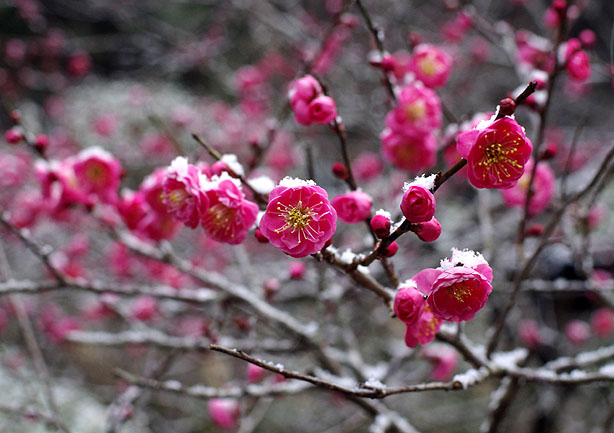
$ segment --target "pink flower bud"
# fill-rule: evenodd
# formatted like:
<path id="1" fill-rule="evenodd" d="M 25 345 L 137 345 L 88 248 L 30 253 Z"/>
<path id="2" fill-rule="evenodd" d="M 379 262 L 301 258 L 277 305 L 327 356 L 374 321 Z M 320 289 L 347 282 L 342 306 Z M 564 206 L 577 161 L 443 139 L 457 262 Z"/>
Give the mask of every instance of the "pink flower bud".
<path id="1" fill-rule="evenodd" d="M 421 186 L 415 185 L 410 185 L 404 193 L 400 206 L 402 212 L 409 222 L 413 223 L 417 223 L 430 221 L 433 217 L 436 209 L 436 203 L 434 195 L 427 189 Z"/>
<path id="2" fill-rule="evenodd" d="M 405 287 L 401 287 L 396 293 L 394 301 L 394 311 L 397 317 L 406 324 L 409 325 L 416 323 L 423 311 L 426 304 L 424 294 L 417 289 L 414 282 L 412 280 L 413 286 L 409 285 Z"/>
<path id="3" fill-rule="evenodd" d="M 441 226 L 437 219 L 434 217 L 427 222 L 422 223 L 416 232 L 417 236 L 424 242 L 432 242 L 438 239 L 441 233 Z"/>
<path id="4" fill-rule="evenodd" d="M 267 370 L 261 367 L 254 364 L 248 363 L 247 372 L 247 379 L 249 383 L 257 383 L 261 381 L 264 377 L 266 373 Z"/>
<path id="5" fill-rule="evenodd" d="M 581 345 L 587 341 L 590 337 L 590 329 L 589 325 L 585 322 L 580 320 L 572 320 L 566 325 L 565 330 L 565 334 L 572 344 L 577 345 Z"/>
<path id="6" fill-rule="evenodd" d="M 15 128 L 11 128 L 5 132 L 5 139 L 8 143 L 12 144 L 16 144 L 20 142 L 23 138 L 23 134 L 20 129 Z"/>
<path id="7" fill-rule="evenodd" d="M 393 256 L 397 253 L 398 249 L 398 245 L 396 242 L 392 242 L 386 249 L 384 256 L 388 258 Z"/>
<path id="8" fill-rule="evenodd" d="M 306 265 L 301 261 L 296 261 L 291 263 L 289 267 L 290 275 L 290 279 L 294 280 L 298 280 L 302 279 L 305 273 L 306 269 Z"/>
<path id="9" fill-rule="evenodd" d="M 510 116 L 514 113 L 516 108 L 516 104 L 514 100 L 510 98 L 505 98 L 499 102 L 499 114 L 505 116 Z"/>
<path id="10" fill-rule="evenodd" d="M 332 122 L 336 118 L 337 114 L 336 106 L 334 100 L 327 96 L 322 95 L 318 97 L 311 101 L 309 105 L 309 114 L 312 121 L 316 123 L 325 124 Z"/>
<path id="11" fill-rule="evenodd" d="M 543 161 L 552 159 L 556 156 L 558 152 L 558 148 L 557 144 L 553 142 L 549 142 L 548 144 L 547 142 L 546 148 L 539 159 Z"/>
<path id="12" fill-rule="evenodd" d="M 269 242 L 267 238 L 263 235 L 260 229 L 261 228 L 257 228 L 254 233 L 255 237 L 259 243 L 267 243 Z"/>
<path id="13" fill-rule="evenodd" d="M 322 89 L 318 81 L 312 75 L 307 75 L 295 81 L 291 86 L 289 94 L 291 104 L 294 110 L 294 105 L 299 101 L 303 101 L 308 103 L 322 93 Z"/>
<path id="14" fill-rule="evenodd" d="M 372 204 L 371 199 L 367 194 L 361 191 L 352 191 L 348 193 L 337 196 L 330 202 L 337 212 L 337 217 L 344 222 L 350 224 L 357 223 L 369 218 Z"/>
<path id="15" fill-rule="evenodd" d="M 14 124 L 18 124 L 20 122 L 21 118 L 21 112 L 18 110 L 12 110 L 9 114 L 10 119 Z"/>
<path id="16" fill-rule="evenodd" d="M 377 237 L 381 239 L 387 237 L 390 233 L 391 224 L 390 219 L 386 216 L 381 214 L 377 214 L 371 219 L 370 224 L 371 228 Z"/>
<path id="17" fill-rule="evenodd" d="M 579 50 L 569 55 L 566 64 L 566 69 L 569 76 L 573 81 L 582 82 L 586 81 L 590 77 L 591 73 L 591 69 L 590 60 L 588 54 L 583 50 Z"/>
<path id="18" fill-rule="evenodd" d="M 518 335 L 522 342 L 528 347 L 533 349 L 538 347 L 541 344 L 542 340 L 537 322 L 533 320 L 523 320 L 518 326 Z"/>
<path id="19" fill-rule="evenodd" d="M 583 29 L 579 34 L 579 38 L 583 45 L 590 48 L 594 46 L 597 40 L 595 32 L 589 29 Z"/>
<path id="20" fill-rule="evenodd" d="M 263 286 L 265 294 L 265 297 L 270 301 L 273 297 L 279 290 L 280 288 L 280 283 L 278 279 L 274 277 L 271 277 L 264 281 L 264 285 Z"/>
<path id="21" fill-rule="evenodd" d="M 208 411 L 210 416 L 214 423 L 223 429 L 232 430 L 237 424 L 240 413 L 240 408 L 239 403 L 237 400 L 226 398 L 214 398 L 208 401 Z"/>
<path id="22" fill-rule="evenodd" d="M 349 174 L 347 167 L 344 164 L 337 162 L 333 164 L 332 171 L 335 176 L 336 177 L 340 179 L 344 180 L 348 178 Z"/>
<path id="23" fill-rule="evenodd" d="M 48 146 L 49 142 L 49 139 L 47 135 L 43 134 L 39 134 L 38 136 L 37 134 L 35 141 L 34 140 L 34 145 L 39 152 L 44 152 Z"/>
<path id="24" fill-rule="evenodd" d="M 591 320 L 591 326 L 593 331 L 598 337 L 603 338 L 607 337 L 614 333 L 614 310 L 607 308 L 600 308 L 593 313 Z"/>
<path id="25" fill-rule="evenodd" d="M 543 225 L 538 223 L 534 223 L 527 228 L 525 232 L 525 236 L 529 237 L 533 237 L 540 236 L 542 235 L 544 231 L 544 227 Z"/>

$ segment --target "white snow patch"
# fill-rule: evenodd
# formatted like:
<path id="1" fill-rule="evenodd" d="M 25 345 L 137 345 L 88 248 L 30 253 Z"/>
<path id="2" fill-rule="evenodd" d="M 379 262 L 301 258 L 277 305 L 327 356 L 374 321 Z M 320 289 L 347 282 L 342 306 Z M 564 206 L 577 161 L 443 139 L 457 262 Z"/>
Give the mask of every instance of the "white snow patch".
<path id="1" fill-rule="evenodd" d="M 406 280 L 400 284 L 399 289 L 403 288 L 414 287 L 412 288 L 417 288 L 417 283 L 412 279 L 408 279 Z"/>
<path id="2" fill-rule="evenodd" d="M 285 177 L 279 182 L 279 186 L 281 186 L 291 188 L 295 188 L 305 186 L 314 186 L 317 184 L 312 180 L 304 180 L 299 178 Z"/>
<path id="3" fill-rule="evenodd" d="M 234 154 L 225 154 L 221 157 L 220 161 L 224 163 L 228 167 L 236 174 L 240 176 L 244 176 L 245 172 L 243 166 L 239 162 L 237 156 Z"/>
<path id="4" fill-rule="evenodd" d="M 368 388 L 377 389 L 385 389 L 386 385 L 376 378 L 375 377 L 371 377 L 366 381 L 364 382 L 363 386 Z"/>
<path id="5" fill-rule="evenodd" d="M 455 248 L 452 248 L 452 254 L 450 258 L 442 259 L 440 262 L 440 270 L 446 270 L 455 267 L 460 263 L 465 267 L 474 268 L 478 265 L 483 264 L 487 264 L 487 262 L 484 258 L 481 253 L 466 249 L 462 250 L 459 250 Z"/>
<path id="6" fill-rule="evenodd" d="M 351 249 L 346 249 L 340 256 L 340 260 L 345 263 L 349 264 L 353 263 L 354 260 L 356 256 L 357 255 L 350 250 Z"/>
<path id="7" fill-rule="evenodd" d="M 426 189 L 430 191 L 435 187 L 435 182 L 437 175 L 433 174 L 427 176 L 423 174 L 420 176 L 416 177 L 413 181 L 409 183 L 405 183 L 403 190 L 404 192 L 412 186 L 418 186 Z"/>
<path id="8" fill-rule="evenodd" d="M 474 369 L 470 369 L 463 373 L 455 375 L 452 380 L 461 384 L 462 388 L 465 389 L 470 386 L 480 381 L 489 375 L 488 369 L 482 367 L 478 370 Z"/>
<path id="9" fill-rule="evenodd" d="M 188 162 L 187 158 L 180 156 L 178 156 L 171 162 L 170 169 L 175 172 L 179 175 L 183 177 L 187 176 L 188 174 Z"/>
<path id="10" fill-rule="evenodd" d="M 614 363 L 609 363 L 604 365 L 599 369 L 599 373 L 609 376 L 614 377 Z"/>
<path id="11" fill-rule="evenodd" d="M 518 367 L 518 363 L 522 360 L 527 357 L 527 349 L 523 348 L 518 348 L 508 352 L 497 352 L 493 354 L 492 359 L 493 363 L 497 365 L 497 367 L 510 371 Z"/>
<path id="12" fill-rule="evenodd" d="M 389 221 L 392 217 L 391 218 L 391 213 L 383 209 L 378 209 L 375 214 L 377 215 L 381 215 L 389 219 Z"/>
<path id="13" fill-rule="evenodd" d="M 251 187 L 258 192 L 262 194 L 269 194 L 273 190 L 275 186 L 275 182 L 269 177 L 265 175 L 263 175 L 248 180 Z"/>
<path id="14" fill-rule="evenodd" d="M 208 190 L 215 189 L 221 182 L 225 180 L 229 180 L 233 182 L 237 187 L 241 188 L 241 181 L 238 179 L 232 177 L 225 171 L 219 175 L 215 175 L 209 178 L 205 175 L 201 173 L 199 175 L 199 179 L 201 188 Z"/>
<path id="15" fill-rule="evenodd" d="M 113 161 L 115 159 L 112 154 L 102 148 L 98 146 L 93 146 L 95 147 L 90 147 L 83 150 L 76 156 L 80 159 L 85 159 L 95 157 L 109 161 Z"/>

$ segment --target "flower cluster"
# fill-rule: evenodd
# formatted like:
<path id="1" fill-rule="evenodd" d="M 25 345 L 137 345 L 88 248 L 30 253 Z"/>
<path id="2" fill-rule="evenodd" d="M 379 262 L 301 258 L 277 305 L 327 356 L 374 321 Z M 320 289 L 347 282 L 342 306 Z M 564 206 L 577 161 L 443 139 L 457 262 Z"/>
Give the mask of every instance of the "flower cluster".
<path id="1" fill-rule="evenodd" d="M 75 156 L 59 161 L 39 161 L 36 166 L 36 173 L 42 187 L 43 197 L 52 208 L 59 209 L 77 203 L 93 206 L 97 202 L 113 204 L 117 199 L 117 191 L 119 187 L 122 168 L 118 160 L 105 150 L 96 147 L 85 149 Z"/>
<path id="2" fill-rule="evenodd" d="M 432 133 L 441 126 L 442 116 L 440 100 L 434 91 L 426 87 L 419 80 L 402 87 L 398 99 L 398 104 L 386 117 L 386 129 L 381 133 L 382 145 L 382 151 L 386 159 L 400 169 L 416 172 L 426 168 L 434 164 L 436 156 L 436 140 Z"/>
<path id="3" fill-rule="evenodd" d="M 402 285 L 395 297 L 394 304 L 394 309 L 396 316 L 407 325 L 405 341 L 409 347 L 414 347 L 418 344 L 424 344 L 431 341 L 444 320 L 458 322 L 471 320 L 475 315 L 485 304 L 492 290 L 492 270 L 481 254 L 471 251 L 453 249 L 451 257 L 441 261 L 441 267 L 424 269 Z"/>
<path id="4" fill-rule="evenodd" d="M 312 75 L 307 75 L 292 83 L 289 93 L 289 98 L 295 117 L 296 122 L 302 125 L 309 125 L 312 123 L 326 124 L 331 122 L 336 118 L 337 114 L 336 106 L 334 100 L 328 96 L 324 95 L 322 88 L 318 81 Z"/>

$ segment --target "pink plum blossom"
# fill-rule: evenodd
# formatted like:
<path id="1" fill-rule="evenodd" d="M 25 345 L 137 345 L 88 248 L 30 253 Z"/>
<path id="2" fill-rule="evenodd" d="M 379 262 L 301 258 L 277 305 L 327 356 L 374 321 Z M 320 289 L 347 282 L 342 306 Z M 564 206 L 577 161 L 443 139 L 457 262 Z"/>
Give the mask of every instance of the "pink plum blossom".
<path id="1" fill-rule="evenodd" d="M 430 88 L 437 88 L 445 85 L 451 70 L 452 61 L 449 55 L 436 46 L 428 44 L 420 44 L 414 49 L 409 67 L 410 71 L 414 73 L 416 77 L 426 86 Z"/>
<path id="2" fill-rule="evenodd" d="M 553 171 L 546 163 L 540 162 L 537 166 L 532 187 L 533 191 L 529 205 L 529 215 L 536 215 L 543 211 L 549 204 L 554 194 L 555 179 Z M 501 191 L 504 202 L 509 206 L 524 206 L 528 191 L 531 173 L 534 163 L 532 159 L 527 162 L 524 173 L 512 188 Z"/>
<path id="3" fill-rule="evenodd" d="M 436 344 L 432 344 L 422 349 L 421 354 L 425 359 L 430 360 L 433 364 L 432 379 L 435 381 L 445 381 L 450 380 L 459 361 L 459 356 L 455 349 L 444 345 Z"/>
<path id="4" fill-rule="evenodd" d="M 177 157 L 171 164 L 163 183 L 164 202 L 175 219 L 182 222 L 187 226 L 191 228 L 196 228 L 200 222 L 201 216 L 207 211 L 209 204 L 209 200 L 207 196 L 200 186 L 200 181 L 199 170 L 196 166 L 189 164 L 185 158 L 181 157 Z"/>
<path id="5" fill-rule="evenodd" d="M 201 217 L 202 226 L 209 237 L 217 241 L 234 245 L 243 242 L 247 232 L 255 223 L 259 207 L 254 203 L 244 198 L 243 192 L 239 189 L 238 181 L 229 177 L 226 172 L 219 176 L 214 176 L 209 185 L 203 185 L 206 189 L 209 202 L 209 208 Z"/>
<path id="6" fill-rule="evenodd" d="M 404 339 L 405 343 L 408 347 L 413 348 L 420 344 L 426 344 L 432 341 L 444 322 L 434 315 L 429 305 L 427 304 L 415 324 L 406 326 L 405 338 Z"/>
<path id="7" fill-rule="evenodd" d="M 456 266 L 442 272 L 438 277 L 433 284 L 433 288 L 428 300 L 430 306 L 436 316 L 442 319 L 456 322 L 467 321 L 471 320 L 480 309 L 484 306 L 492 290 L 492 286 L 486 277 L 473 269 L 460 266 Z"/>
<path id="8" fill-rule="evenodd" d="M 100 148 L 89 148 L 79 153 L 76 157 L 72 166 L 77 184 L 77 188 L 85 194 L 93 194 L 99 197 L 103 201 L 112 203 L 116 200 L 122 169 L 121 165 L 118 160 L 106 151 Z"/>
<path id="9" fill-rule="evenodd" d="M 240 408 L 238 400 L 227 398 L 213 398 L 208 401 L 208 411 L 211 418 L 215 424 L 224 429 L 229 430 L 233 429 L 237 424 L 240 413 Z"/>
<path id="10" fill-rule="evenodd" d="M 459 322 L 471 320 L 475 315 L 485 304 L 492 289 L 491 283 L 492 279 L 492 270 L 481 254 L 468 250 L 462 250 L 453 249 L 451 257 L 441 261 L 441 265 L 438 269 L 426 268 L 411 279 L 416 282 L 416 287 L 423 293 L 428 296 L 427 301 L 434 315 L 440 319 Z"/>
<path id="11" fill-rule="evenodd" d="M 337 212 L 328 200 L 328 195 L 325 190 L 315 185 L 314 181 L 304 181 L 297 179 L 285 178 L 270 194 L 266 210 L 260 222 L 259 227 L 263 235 L 268 238 L 271 244 L 279 248 L 285 253 L 296 258 L 303 257 L 320 251 L 335 232 L 336 226 Z"/>
<path id="12" fill-rule="evenodd" d="M 382 152 L 386 160 L 398 168 L 407 171 L 416 173 L 430 167 L 435 164 L 436 158 L 437 145 L 435 137 L 431 134 L 410 136 L 399 133 L 387 128 L 381 133 L 382 147 Z"/>
<path id="13" fill-rule="evenodd" d="M 370 152 L 363 152 L 354 159 L 352 163 L 352 170 L 357 180 L 368 181 L 377 178 L 382 173 L 383 167 L 381 159 L 376 153 Z"/>
<path id="14" fill-rule="evenodd" d="M 369 218 L 371 213 L 372 202 L 370 196 L 363 192 L 358 190 L 335 196 L 335 198 L 330 202 L 337 212 L 337 217 L 344 222 L 350 224 L 358 223 Z"/>
<path id="15" fill-rule="evenodd" d="M 442 116 L 441 105 L 438 97 L 434 91 L 426 87 L 419 82 L 414 82 L 403 87 L 398 96 L 398 104 L 386 117 L 386 126 L 395 132 L 409 136 L 422 136 L 431 132 L 441 126 Z"/>
<path id="16" fill-rule="evenodd" d="M 471 184 L 477 188 L 490 188 L 507 189 L 513 187 L 523 174 L 525 165 L 530 158 L 533 147 L 530 141 L 526 136 L 522 128 L 513 118 L 503 117 L 491 123 L 483 121 L 484 127 L 480 125 L 476 128 L 459 135 L 457 142 L 457 150 L 461 157 L 467 159 L 468 176 Z"/>

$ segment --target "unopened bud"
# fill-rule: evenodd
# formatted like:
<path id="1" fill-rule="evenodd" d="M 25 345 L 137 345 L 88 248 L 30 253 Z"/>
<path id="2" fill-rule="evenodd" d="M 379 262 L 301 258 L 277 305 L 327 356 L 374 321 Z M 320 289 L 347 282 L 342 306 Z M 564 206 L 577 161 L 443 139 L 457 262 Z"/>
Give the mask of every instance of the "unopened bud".
<path id="1" fill-rule="evenodd" d="M 44 134 L 41 134 L 37 135 L 35 140 L 33 144 L 37 151 L 41 152 L 39 153 L 44 153 L 48 146 L 49 142 L 48 136 Z"/>
<path id="2" fill-rule="evenodd" d="M 525 234 L 526 237 L 535 237 L 540 236 L 542 235 L 544 231 L 544 227 L 542 224 L 536 223 L 531 225 L 526 229 Z"/>
<path id="3" fill-rule="evenodd" d="M 437 219 L 434 216 L 430 221 L 420 224 L 421 227 L 416 232 L 417 236 L 424 242 L 432 242 L 439 238 L 441 231 L 441 226 Z"/>
<path id="4" fill-rule="evenodd" d="M 505 116 L 509 116 L 513 114 L 514 114 L 516 107 L 516 103 L 510 98 L 504 98 L 506 99 L 502 99 L 499 103 L 499 114 Z"/>
<path id="5" fill-rule="evenodd" d="M 386 257 L 391 257 L 395 255 L 397 253 L 398 249 L 398 245 L 396 242 L 392 242 L 386 249 L 384 255 Z"/>
<path id="6" fill-rule="evenodd" d="M 8 143 L 12 144 L 16 144 L 20 142 L 23 138 L 23 134 L 20 129 L 14 128 L 12 128 L 5 132 L 5 139 Z"/>
<path id="7" fill-rule="evenodd" d="M 347 168 L 344 164 L 337 162 L 333 164 L 332 170 L 334 175 L 338 178 L 344 180 L 348 179 L 349 175 L 349 172 Z"/>
<path id="8" fill-rule="evenodd" d="M 259 243 L 267 243 L 269 242 L 268 238 L 267 238 L 264 236 L 259 228 L 258 227 L 255 231 L 255 237 Z"/>
<path id="9" fill-rule="evenodd" d="M 389 218 L 381 214 L 377 214 L 371 219 L 370 224 L 371 228 L 375 234 L 378 238 L 382 239 L 386 237 L 390 234 L 391 223 Z"/>
<path id="10" fill-rule="evenodd" d="M 540 158 L 540 160 L 549 160 L 555 157 L 558 152 L 558 147 L 555 143 L 551 142 L 549 143 L 548 143 Z"/>

